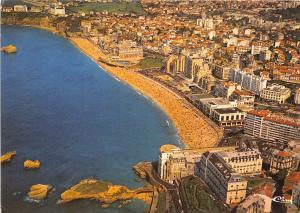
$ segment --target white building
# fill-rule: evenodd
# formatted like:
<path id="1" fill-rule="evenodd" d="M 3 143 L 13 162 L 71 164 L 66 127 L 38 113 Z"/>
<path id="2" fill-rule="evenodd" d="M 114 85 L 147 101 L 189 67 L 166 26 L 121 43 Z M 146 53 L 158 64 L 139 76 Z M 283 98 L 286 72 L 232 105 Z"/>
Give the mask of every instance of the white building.
<path id="1" fill-rule="evenodd" d="M 300 88 L 298 88 L 295 93 L 294 99 L 294 103 L 296 104 L 300 104 Z"/>
<path id="2" fill-rule="evenodd" d="M 26 5 L 14 5 L 14 12 L 28 12 L 28 9 Z"/>
<path id="3" fill-rule="evenodd" d="M 241 85 L 242 88 L 251 92 L 257 95 L 259 95 L 262 90 L 267 87 L 267 80 L 263 78 L 265 77 L 259 76 L 255 76 L 257 75 L 252 74 L 239 70 L 235 70 L 231 72 L 231 80 Z"/>
<path id="4" fill-rule="evenodd" d="M 50 8 L 50 14 L 54 15 L 63 16 L 65 15 L 65 7 L 64 7 L 60 5 L 58 6 L 54 6 Z"/>
<path id="5" fill-rule="evenodd" d="M 260 93 L 260 98 L 267 100 L 274 101 L 280 103 L 280 104 L 285 102 L 290 96 L 291 95 L 291 91 L 290 89 L 285 87 L 286 86 L 275 84 L 273 84 L 269 86 L 268 87 L 263 89 Z"/>

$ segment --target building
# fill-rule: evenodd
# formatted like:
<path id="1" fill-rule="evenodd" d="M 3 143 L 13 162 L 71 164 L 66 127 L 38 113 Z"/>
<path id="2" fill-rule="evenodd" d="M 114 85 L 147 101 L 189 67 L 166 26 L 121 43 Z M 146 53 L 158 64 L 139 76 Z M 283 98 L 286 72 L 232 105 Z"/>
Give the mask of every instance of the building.
<path id="1" fill-rule="evenodd" d="M 243 202 L 238 205 L 236 213 L 267 213 L 271 212 L 271 208 L 270 209 L 266 209 L 265 206 L 267 206 L 266 204 L 266 200 L 263 195 L 258 194 L 254 194 L 247 197 Z M 269 206 L 271 207 L 271 205 Z"/>
<path id="2" fill-rule="evenodd" d="M 60 16 L 65 16 L 65 7 L 61 5 L 54 5 L 56 6 L 52 6 L 50 9 L 50 14 Z"/>
<path id="3" fill-rule="evenodd" d="M 241 86 L 236 83 L 230 82 L 218 81 L 216 85 L 215 84 L 214 95 L 215 95 L 219 97 L 228 98 L 232 95 L 235 90 L 241 90 Z"/>
<path id="4" fill-rule="evenodd" d="M 231 80 L 241 85 L 242 88 L 255 94 L 258 95 L 260 94 L 260 91 L 267 87 L 267 80 L 263 78 L 265 77 L 259 76 L 255 76 L 257 75 L 252 74 L 239 70 L 235 70 L 231 72 Z"/>
<path id="5" fill-rule="evenodd" d="M 126 40 L 127 41 L 122 41 L 118 46 L 116 52 L 118 56 L 121 60 L 129 60 L 127 61 L 134 60 L 139 60 L 143 59 L 143 48 L 136 45 L 132 41 Z"/>
<path id="6" fill-rule="evenodd" d="M 292 200 L 293 204 L 295 204 L 299 209 L 300 207 L 300 186 L 298 182 L 298 185 L 293 188 L 292 193 Z"/>
<path id="7" fill-rule="evenodd" d="M 174 76 L 178 74 L 183 73 L 184 69 L 185 61 L 185 56 L 181 55 L 172 55 L 167 59 L 166 64 L 166 72 Z"/>
<path id="8" fill-rule="evenodd" d="M 218 152 L 217 154 L 228 164 L 232 167 L 234 171 L 240 174 L 245 175 L 251 175 L 260 174 L 262 170 L 262 163 L 263 161 L 261 155 L 259 151 L 255 149 L 252 149 L 248 150 L 241 151 L 227 152 Z"/>
<path id="9" fill-rule="evenodd" d="M 247 179 L 245 179 L 239 174 L 234 171 L 231 166 L 226 163 L 217 153 L 213 152 L 205 152 L 203 155 L 199 164 L 199 175 L 214 193 L 217 196 L 221 199 L 224 203 L 229 204 L 239 203 L 246 198 Z"/>
<path id="10" fill-rule="evenodd" d="M 223 108 L 219 109 L 214 109 L 212 112 L 211 117 L 219 126 L 224 127 L 243 126 L 244 124 L 244 120 L 246 116 L 246 112 L 244 112 L 240 110 L 237 108 Z"/>
<path id="11" fill-rule="evenodd" d="M 230 101 L 224 98 L 220 98 L 220 97 L 218 98 L 202 98 L 197 101 L 198 108 L 200 108 L 204 114 L 205 114 L 210 117 L 211 116 L 214 109 L 220 109 L 237 107 L 237 103 L 234 101 Z"/>
<path id="12" fill-rule="evenodd" d="M 173 145 L 167 144 L 160 147 L 160 154 L 158 170 L 161 179 L 166 181 L 172 184 L 175 180 L 179 180 L 182 178 L 190 175 L 194 175 L 198 174 L 198 163 L 199 163 L 203 153 L 209 150 L 212 150 L 233 151 L 235 147 L 217 148 L 211 148 L 195 150 L 183 150 Z"/>
<path id="13" fill-rule="evenodd" d="M 216 65 L 213 72 L 214 76 L 215 76 L 220 79 L 223 80 L 228 80 L 230 77 L 231 72 L 234 67 L 230 65 Z"/>
<path id="14" fill-rule="evenodd" d="M 206 75 L 200 78 L 198 83 L 199 87 L 208 92 L 211 92 L 214 88 L 216 84 L 216 80 L 211 74 L 207 74 L 209 75 Z"/>
<path id="15" fill-rule="evenodd" d="M 90 20 L 82 20 L 81 23 L 80 23 L 83 34 L 87 36 L 89 35 L 92 29 L 92 24 Z"/>
<path id="16" fill-rule="evenodd" d="M 295 91 L 294 100 L 295 105 L 296 104 L 300 104 L 300 88 L 299 88 Z"/>
<path id="17" fill-rule="evenodd" d="M 237 106 L 245 105 L 251 107 L 253 107 L 255 99 L 255 95 L 248 91 L 244 90 L 235 90 L 229 98 L 229 100 L 238 102 L 237 103 Z"/>
<path id="18" fill-rule="evenodd" d="M 27 5 L 14 5 L 14 12 L 28 12 L 28 10 Z"/>
<path id="19" fill-rule="evenodd" d="M 271 157 L 270 170 L 272 173 L 276 173 L 280 171 L 280 170 L 287 169 L 288 171 L 292 170 L 296 170 L 298 167 L 298 162 L 297 158 L 290 153 L 285 151 L 280 151 L 278 150 L 273 153 Z"/>
<path id="20" fill-rule="evenodd" d="M 257 110 L 253 110 L 248 112 L 244 123 L 244 132 L 247 134 L 252 135 L 256 137 L 263 138 L 269 140 L 287 142 L 293 140 L 300 140 L 300 122 L 294 119 L 283 115 L 271 114 L 271 112 L 267 110 L 255 111 Z"/>
<path id="21" fill-rule="evenodd" d="M 260 98 L 267 100 L 274 101 L 280 103 L 280 104 L 285 102 L 290 96 L 291 95 L 291 91 L 290 89 L 285 87 L 281 85 L 276 84 L 272 84 L 266 88 L 262 89 L 260 93 Z"/>

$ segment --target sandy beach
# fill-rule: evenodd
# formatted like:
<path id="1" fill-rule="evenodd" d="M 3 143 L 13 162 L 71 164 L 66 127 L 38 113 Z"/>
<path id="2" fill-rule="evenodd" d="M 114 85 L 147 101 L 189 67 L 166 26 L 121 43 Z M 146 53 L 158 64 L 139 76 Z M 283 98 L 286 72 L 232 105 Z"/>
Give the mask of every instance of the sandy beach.
<path id="1" fill-rule="evenodd" d="M 105 70 L 142 93 L 153 100 L 161 109 L 165 111 L 174 124 L 182 141 L 186 147 L 191 149 L 196 148 L 212 147 L 216 146 L 222 134 L 220 129 L 215 128 L 207 122 L 205 118 L 194 111 L 185 99 L 183 99 L 174 93 L 158 83 L 142 75 L 124 68 L 114 67 L 98 62 L 99 58 L 106 60 L 106 55 L 97 47 L 91 42 L 88 39 L 75 37 L 71 37 L 70 41 L 82 51 L 100 65 Z"/>

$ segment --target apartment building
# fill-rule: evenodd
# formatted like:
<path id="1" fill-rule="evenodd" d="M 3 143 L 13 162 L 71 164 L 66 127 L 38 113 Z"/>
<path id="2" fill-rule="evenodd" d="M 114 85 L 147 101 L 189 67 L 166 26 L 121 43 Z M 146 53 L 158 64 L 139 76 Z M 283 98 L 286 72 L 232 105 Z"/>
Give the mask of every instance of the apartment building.
<path id="1" fill-rule="evenodd" d="M 236 83 L 232 82 L 230 82 L 218 81 L 215 86 L 214 93 L 217 97 L 229 98 L 233 93 L 236 90 L 241 90 L 241 86 Z"/>
<path id="2" fill-rule="evenodd" d="M 251 92 L 257 95 L 259 95 L 261 90 L 262 90 L 267 87 L 267 81 L 264 77 L 260 76 L 257 76 L 251 73 L 248 73 L 244 71 L 239 70 L 235 70 L 231 72 L 231 80 L 241 85 L 242 88 Z"/>
<path id="3" fill-rule="evenodd" d="M 272 84 L 266 88 L 262 89 L 260 93 L 260 98 L 267 100 L 274 101 L 280 103 L 280 104 L 285 102 L 290 96 L 291 95 L 291 91 L 290 89 L 285 87 L 286 86 L 276 84 Z"/>
<path id="4" fill-rule="evenodd" d="M 255 95 L 248 91 L 244 90 L 235 90 L 229 98 L 229 100 L 238 102 L 237 103 L 237 106 L 245 105 L 251 107 L 254 105 L 255 97 Z"/>
<path id="5" fill-rule="evenodd" d="M 263 162 L 260 152 L 256 149 L 253 149 L 249 150 L 240 151 L 228 152 L 218 152 L 218 155 L 228 164 L 232 167 L 234 171 L 240 174 L 246 175 L 249 174 L 249 175 L 260 174 L 262 170 L 262 160 Z"/>
<path id="6" fill-rule="evenodd" d="M 234 67 L 234 65 L 229 65 L 230 64 L 226 65 L 216 65 L 213 72 L 214 76 L 215 76 L 220 79 L 222 80 L 226 80 L 230 79 L 230 75 L 232 70 Z"/>
<path id="7" fill-rule="evenodd" d="M 270 170 L 272 173 L 276 173 L 280 171 L 280 170 L 287 169 L 288 171 L 297 169 L 298 167 L 298 159 L 291 153 L 285 151 L 281 151 L 277 150 L 272 154 L 271 159 L 270 166 Z"/>
<path id="8" fill-rule="evenodd" d="M 300 104 L 300 88 L 299 88 L 295 91 L 294 100 L 295 105 L 296 104 Z"/>
<path id="9" fill-rule="evenodd" d="M 233 170 L 231 166 L 226 163 L 217 153 L 213 152 L 205 152 L 203 155 L 199 164 L 199 172 L 200 176 L 210 188 L 224 203 L 229 204 L 239 203 L 246 198 L 247 180 Z"/>
<path id="10" fill-rule="evenodd" d="M 176 75 L 184 72 L 185 60 L 185 56 L 181 55 L 171 55 L 166 62 L 166 72 L 172 75 Z"/>
<path id="11" fill-rule="evenodd" d="M 263 110 L 259 111 L 255 110 L 251 110 L 253 111 L 248 112 L 244 123 L 244 132 L 247 134 L 252 135 L 256 137 L 262 138 L 275 141 L 278 140 L 283 142 L 287 142 L 293 140 L 300 140 L 300 122 L 294 119 L 283 115 L 271 114 L 271 112 L 267 110 Z"/>
<path id="12" fill-rule="evenodd" d="M 224 98 L 218 97 L 220 98 L 203 98 L 199 99 L 198 104 L 198 106 L 202 111 L 204 113 L 208 116 L 211 116 L 214 109 L 218 109 L 229 108 L 237 107 L 237 105 L 236 101 L 230 101 Z"/>
<path id="13" fill-rule="evenodd" d="M 238 205 L 236 213 L 267 213 L 271 212 L 271 202 L 272 202 L 271 198 L 268 197 L 264 195 L 258 194 L 254 194 L 249 196 L 243 201 L 243 202 Z"/>
<path id="14" fill-rule="evenodd" d="M 65 7 L 61 5 L 55 5 L 57 6 L 52 6 L 50 9 L 50 14 L 54 15 L 63 16 L 65 15 Z"/>

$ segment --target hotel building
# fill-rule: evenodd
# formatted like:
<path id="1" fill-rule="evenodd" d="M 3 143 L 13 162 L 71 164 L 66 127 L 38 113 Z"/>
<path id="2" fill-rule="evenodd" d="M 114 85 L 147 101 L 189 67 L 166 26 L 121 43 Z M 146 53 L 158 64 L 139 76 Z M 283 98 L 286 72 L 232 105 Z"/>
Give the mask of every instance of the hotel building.
<path id="1" fill-rule="evenodd" d="M 260 93 L 260 98 L 268 100 L 273 101 L 280 103 L 280 104 L 285 102 L 290 96 L 291 94 L 291 90 L 281 85 L 273 84 L 269 86 L 268 87 L 263 89 Z"/>
<path id="2" fill-rule="evenodd" d="M 231 72 L 231 80 L 241 85 L 242 88 L 251 92 L 257 95 L 259 95 L 261 90 L 262 90 L 267 87 L 267 80 L 263 78 L 265 77 L 259 76 L 255 76 L 257 75 L 252 74 L 239 70 L 235 70 Z"/>
<path id="3" fill-rule="evenodd" d="M 269 140 L 274 140 L 272 141 L 278 140 L 283 142 L 287 142 L 293 140 L 300 140 L 300 122 L 292 118 L 287 117 L 282 115 L 283 116 L 276 115 L 267 110 L 255 111 L 257 110 L 253 110 L 248 112 L 244 123 L 244 132 L 247 134 L 252 135 L 256 137 L 263 138 Z"/>
<path id="4" fill-rule="evenodd" d="M 239 203 L 246 198 L 247 179 L 245 179 L 239 174 L 234 171 L 231 166 L 226 163 L 218 153 L 212 152 L 205 152 L 203 155 L 199 164 L 199 172 L 200 176 L 210 188 L 224 203 L 229 204 Z"/>

